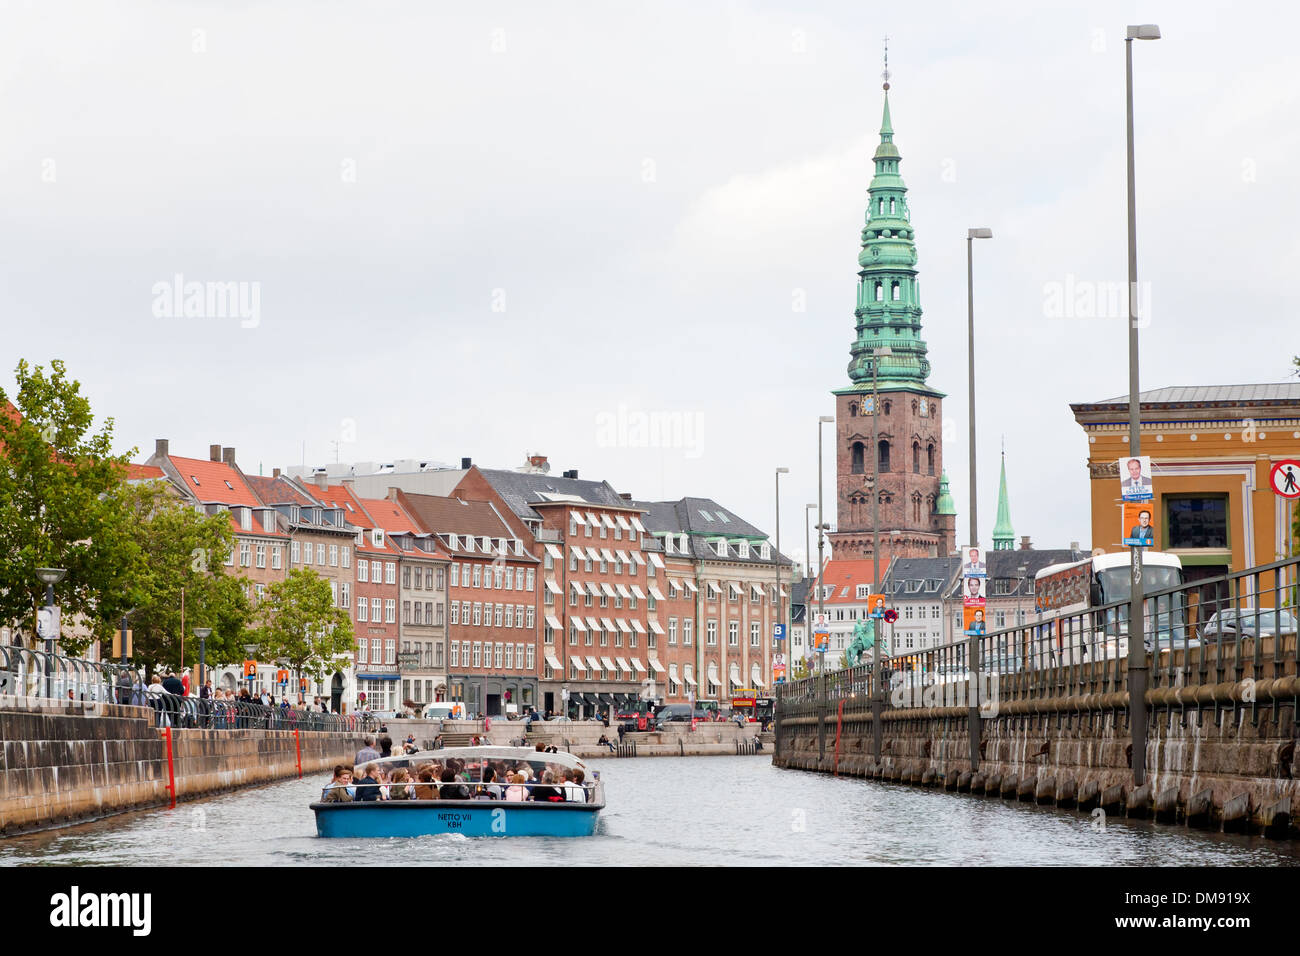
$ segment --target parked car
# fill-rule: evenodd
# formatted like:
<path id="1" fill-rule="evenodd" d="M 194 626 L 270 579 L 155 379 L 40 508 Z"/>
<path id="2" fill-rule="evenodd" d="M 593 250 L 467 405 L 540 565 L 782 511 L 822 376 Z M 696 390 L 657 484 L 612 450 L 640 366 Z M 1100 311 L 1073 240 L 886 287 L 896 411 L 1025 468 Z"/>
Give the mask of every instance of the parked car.
<path id="1" fill-rule="evenodd" d="M 1201 638 L 1206 641 L 1232 640 L 1238 637 L 1252 637 L 1294 636 L 1297 632 L 1297 620 L 1291 612 L 1285 610 L 1263 609 L 1246 607 L 1224 609 L 1211 616 L 1202 629 Z"/>
<path id="2" fill-rule="evenodd" d="M 692 720 L 693 712 L 691 706 L 687 704 L 666 704 L 655 713 L 656 727 L 662 727 L 665 723 L 676 722 L 688 722 Z"/>

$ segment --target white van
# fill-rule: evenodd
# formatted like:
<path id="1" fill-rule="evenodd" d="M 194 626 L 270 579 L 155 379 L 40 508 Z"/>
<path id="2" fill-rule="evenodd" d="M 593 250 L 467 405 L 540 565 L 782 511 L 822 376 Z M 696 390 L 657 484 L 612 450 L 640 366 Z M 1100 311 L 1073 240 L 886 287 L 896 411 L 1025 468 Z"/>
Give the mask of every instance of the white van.
<path id="1" fill-rule="evenodd" d="M 436 703 L 427 706 L 424 710 L 423 715 L 425 719 L 447 720 L 451 718 L 454 710 L 458 705 L 450 703 Z"/>

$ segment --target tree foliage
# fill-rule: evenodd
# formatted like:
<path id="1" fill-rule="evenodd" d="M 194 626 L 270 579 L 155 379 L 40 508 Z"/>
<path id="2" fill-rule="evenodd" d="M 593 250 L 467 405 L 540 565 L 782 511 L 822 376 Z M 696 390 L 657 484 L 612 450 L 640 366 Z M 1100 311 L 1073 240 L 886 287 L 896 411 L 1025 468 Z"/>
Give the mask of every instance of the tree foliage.
<path id="1" fill-rule="evenodd" d="M 323 680 L 326 674 L 349 665 L 353 648 L 354 632 L 349 614 L 336 606 L 329 581 L 310 569 L 298 568 L 290 570 L 285 580 L 269 585 L 257 610 L 258 626 L 253 633 L 253 639 L 259 646 L 258 659 L 279 662 L 291 668 L 299 675 L 317 681 Z"/>
<path id="2" fill-rule="evenodd" d="M 35 610 L 45 602 L 45 586 L 35 577 L 37 567 L 58 567 L 68 572 L 55 589 L 55 602 L 61 606 L 64 630 L 60 645 L 72 654 L 83 651 L 91 639 L 71 633 L 66 622 L 78 616 L 98 638 L 109 634 L 121 612 L 133 604 L 133 580 L 139 557 L 131 539 L 129 510 L 124 499 L 126 466 L 135 449 L 119 457 L 112 454 L 113 418 L 106 419 L 98 432 L 93 432 L 94 416 L 78 382 L 67 377 L 64 362 L 52 360 L 49 370 L 20 361 L 16 370 L 17 392 L 11 397 L 0 388 L 0 621 L 7 622 L 29 635 L 35 635 Z"/>
<path id="3" fill-rule="evenodd" d="M 226 573 L 223 561 L 236 545 L 229 513 L 223 510 L 214 515 L 203 514 L 178 499 L 164 482 L 145 482 L 127 492 L 133 518 L 131 526 L 132 539 L 142 559 L 136 583 L 136 610 L 130 617 L 136 659 L 149 665 L 188 666 L 198 663 L 199 641 L 193 631 L 200 626 L 213 629 L 206 639 L 206 664 L 215 668 L 242 660 L 251 613 L 244 581 Z"/>

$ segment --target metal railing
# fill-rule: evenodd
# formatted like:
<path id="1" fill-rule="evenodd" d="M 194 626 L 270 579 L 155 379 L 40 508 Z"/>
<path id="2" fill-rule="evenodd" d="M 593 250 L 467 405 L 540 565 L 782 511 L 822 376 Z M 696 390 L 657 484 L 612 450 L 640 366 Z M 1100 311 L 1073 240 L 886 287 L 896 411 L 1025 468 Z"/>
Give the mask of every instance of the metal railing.
<path id="1" fill-rule="evenodd" d="M 341 714 L 314 712 L 294 707 L 285 708 L 235 700 L 218 700 L 174 695 L 154 689 L 159 685 L 145 685 L 141 670 L 113 662 L 95 662 L 13 646 L 0 646 L 0 695 L 15 695 L 65 702 L 103 702 L 152 708 L 157 727 L 234 729 L 307 730 L 333 732 L 373 731 L 380 723 L 369 714 Z"/>
<path id="2" fill-rule="evenodd" d="M 1128 601 L 1124 599 L 1069 614 L 966 637 L 936 647 L 882 657 L 879 685 L 870 663 L 780 684 L 775 693 L 783 717 L 822 713 L 840 703 L 867 705 L 884 684 L 884 707 L 898 709 L 989 704 L 989 694 L 999 703 L 1128 693 Z M 1143 613 L 1149 688 L 1180 708 L 1249 706 L 1253 721 L 1262 705 L 1276 710 L 1282 698 L 1262 695 L 1236 702 L 1200 695 L 1166 693 L 1172 689 L 1294 677 L 1297 672 L 1297 581 L 1300 558 L 1290 559 L 1144 594 Z"/>

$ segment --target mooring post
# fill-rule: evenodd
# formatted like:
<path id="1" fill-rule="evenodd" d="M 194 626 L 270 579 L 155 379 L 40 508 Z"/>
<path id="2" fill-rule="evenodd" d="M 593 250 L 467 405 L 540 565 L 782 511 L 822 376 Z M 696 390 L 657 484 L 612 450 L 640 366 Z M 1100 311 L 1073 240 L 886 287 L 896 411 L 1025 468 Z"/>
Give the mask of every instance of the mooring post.
<path id="1" fill-rule="evenodd" d="M 978 770 L 979 760 L 979 749 L 982 733 L 979 693 L 980 677 L 979 637 L 973 635 L 968 638 L 968 658 L 969 662 L 968 679 L 968 733 L 970 748 L 970 770 L 973 774 Z"/>

